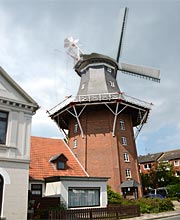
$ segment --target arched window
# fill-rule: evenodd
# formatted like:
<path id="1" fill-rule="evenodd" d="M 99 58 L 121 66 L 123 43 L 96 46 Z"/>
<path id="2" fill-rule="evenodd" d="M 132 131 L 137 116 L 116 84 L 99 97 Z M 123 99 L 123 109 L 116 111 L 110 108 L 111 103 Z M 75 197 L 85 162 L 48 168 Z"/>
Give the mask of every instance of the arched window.
<path id="1" fill-rule="evenodd" d="M 78 131 L 78 125 L 77 121 L 74 125 L 74 133 L 77 133 Z"/>
<path id="2" fill-rule="evenodd" d="M 120 130 L 125 130 L 125 123 L 123 119 L 120 119 Z"/>
<path id="3" fill-rule="evenodd" d="M 4 180 L 2 176 L 0 174 L 0 218 L 1 216 L 2 204 L 3 192 Z"/>

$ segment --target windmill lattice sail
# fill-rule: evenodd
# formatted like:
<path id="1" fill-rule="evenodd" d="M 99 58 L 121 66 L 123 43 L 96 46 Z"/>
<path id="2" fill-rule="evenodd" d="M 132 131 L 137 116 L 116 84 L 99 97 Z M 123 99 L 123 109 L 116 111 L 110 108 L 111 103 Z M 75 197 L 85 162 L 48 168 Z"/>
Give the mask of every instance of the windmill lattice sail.
<path id="1" fill-rule="evenodd" d="M 156 82 L 160 82 L 160 70 L 155 69 L 147 67 L 139 66 L 131 64 L 123 63 L 121 63 L 121 66 L 120 71 L 122 71 L 124 73 L 140 77 L 147 79 L 149 79 Z"/>

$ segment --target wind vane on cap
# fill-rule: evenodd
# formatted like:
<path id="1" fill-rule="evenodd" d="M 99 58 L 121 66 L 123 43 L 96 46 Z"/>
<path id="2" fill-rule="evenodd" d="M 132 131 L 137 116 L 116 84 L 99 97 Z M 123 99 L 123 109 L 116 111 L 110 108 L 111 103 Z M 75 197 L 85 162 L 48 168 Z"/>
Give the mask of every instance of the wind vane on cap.
<path id="1" fill-rule="evenodd" d="M 67 38 L 64 41 L 64 48 L 67 48 L 67 54 L 73 58 L 76 63 L 80 58 L 80 54 L 81 56 L 82 52 L 78 45 L 77 44 L 79 40 L 78 39 L 74 39 L 71 37 Z"/>

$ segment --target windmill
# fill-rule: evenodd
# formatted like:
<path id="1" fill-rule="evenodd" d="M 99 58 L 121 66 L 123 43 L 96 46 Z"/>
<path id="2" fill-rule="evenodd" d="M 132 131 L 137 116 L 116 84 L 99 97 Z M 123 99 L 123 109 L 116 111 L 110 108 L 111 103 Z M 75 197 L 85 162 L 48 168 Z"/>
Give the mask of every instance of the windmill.
<path id="1" fill-rule="evenodd" d="M 142 196 L 142 189 L 140 185 L 140 177 L 138 165 L 136 145 L 135 140 L 147 119 L 151 108 L 151 104 L 129 96 L 120 91 L 116 78 L 118 71 L 158 82 L 159 82 L 160 71 L 150 68 L 142 67 L 125 63 L 119 63 L 122 48 L 122 44 L 127 14 L 127 8 L 124 9 L 123 23 L 121 31 L 116 60 L 104 55 L 96 53 L 88 54 L 83 53 L 78 44 L 78 40 L 74 40 L 72 37 L 64 39 L 64 47 L 67 48 L 67 52 L 74 60 L 74 69 L 81 79 L 77 95 L 66 99 L 48 111 L 50 116 L 67 137 L 69 147 L 77 157 L 80 162 L 89 175 L 101 177 L 107 176 L 111 177 L 108 183 L 117 192 L 130 194 L 138 196 Z M 136 128 L 136 132 L 134 134 L 134 128 Z"/>
<path id="2" fill-rule="evenodd" d="M 151 80 L 155 82 L 160 82 L 160 70 L 155 69 L 141 66 L 136 65 L 122 62 L 119 63 L 122 51 L 123 40 L 124 38 L 125 28 L 127 21 L 128 9 L 127 7 L 123 9 L 122 9 L 124 13 L 123 14 L 123 19 L 119 41 L 118 50 L 116 58 L 116 62 L 120 64 L 118 70 L 125 74 L 128 74 L 142 78 Z M 74 59 L 75 63 L 79 60 L 80 60 L 81 56 L 83 56 L 83 53 L 78 45 L 78 41 L 80 40 L 74 40 L 71 36 L 70 38 L 66 38 L 64 41 L 64 47 L 67 48 L 68 48 L 67 53 Z"/>

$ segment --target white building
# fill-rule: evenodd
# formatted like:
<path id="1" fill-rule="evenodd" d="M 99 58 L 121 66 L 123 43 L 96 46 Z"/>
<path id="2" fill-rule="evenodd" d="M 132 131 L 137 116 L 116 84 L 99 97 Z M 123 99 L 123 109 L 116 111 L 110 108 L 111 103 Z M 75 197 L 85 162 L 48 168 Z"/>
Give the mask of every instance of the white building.
<path id="1" fill-rule="evenodd" d="M 0 215 L 0 219 L 15 220 L 23 220 L 27 219 L 27 207 L 28 185 L 29 172 L 30 154 L 30 144 L 31 122 L 32 117 L 35 113 L 38 108 L 37 103 L 14 81 L 0 66 Z"/>

